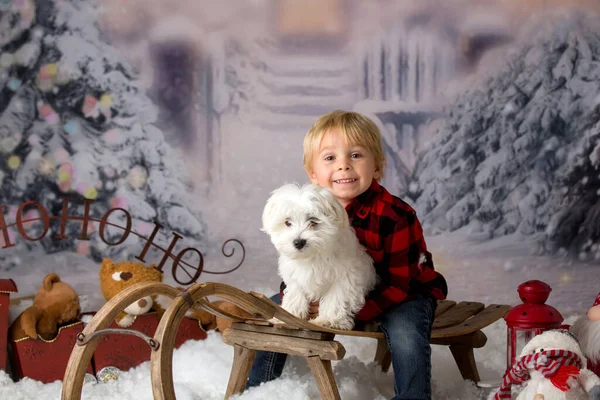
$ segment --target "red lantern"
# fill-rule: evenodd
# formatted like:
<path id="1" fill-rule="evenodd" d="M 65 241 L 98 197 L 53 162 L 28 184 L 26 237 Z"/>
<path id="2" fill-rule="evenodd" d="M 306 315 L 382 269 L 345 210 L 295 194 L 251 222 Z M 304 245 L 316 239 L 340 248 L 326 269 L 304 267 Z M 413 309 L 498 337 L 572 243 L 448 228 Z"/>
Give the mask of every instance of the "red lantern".
<path id="1" fill-rule="evenodd" d="M 518 288 L 518 292 L 523 304 L 517 305 L 508 312 L 504 318 L 507 325 L 507 370 L 511 368 L 524 346 L 534 336 L 547 330 L 560 328 L 564 319 L 560 313 L 553 307 L 545 304 L 552 289 L 548 284 L 538 280 L 532 280 L 521 284 Z"/>

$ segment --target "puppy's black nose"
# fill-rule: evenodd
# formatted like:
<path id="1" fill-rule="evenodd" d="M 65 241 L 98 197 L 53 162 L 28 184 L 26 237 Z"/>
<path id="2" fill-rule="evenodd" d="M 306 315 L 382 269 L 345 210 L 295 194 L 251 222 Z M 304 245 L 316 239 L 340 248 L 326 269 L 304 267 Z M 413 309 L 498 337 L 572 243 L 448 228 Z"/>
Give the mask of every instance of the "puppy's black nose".
<path id="1" fill-rule="evenodd" d="M 304 239 L 297 239 L 293 241 L 293 243 L 294 247 L 299 250 L 303 248 L 305 246 L 306 242 L 306 240 Z"/>

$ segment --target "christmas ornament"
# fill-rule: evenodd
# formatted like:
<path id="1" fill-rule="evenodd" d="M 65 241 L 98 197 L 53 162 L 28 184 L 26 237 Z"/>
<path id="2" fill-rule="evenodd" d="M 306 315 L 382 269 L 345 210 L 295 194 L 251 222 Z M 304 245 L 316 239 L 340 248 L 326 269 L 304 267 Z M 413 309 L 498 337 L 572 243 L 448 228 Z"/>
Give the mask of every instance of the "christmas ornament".
<path id="1" fill-rule="evenodd" d="M 143 187 L 146 183 L 148 175 L 146 169 L 142 166 L 138 165 L 133 167 L 130 171 L 128 175 L 128 181 L 131 187 L 135 189 L 139 189 Z"/>
<path id="2" fill-rule="evenodd" d="M 96 377 L 99 383 L 105 383 L 111 380 L 118 380 L 119 376 L 121 372 L 118 368 L 110 366 L 101 369 L 96 375 Z"/>
<path id="3" fill-rule="evenodd" d="M 10 169 L 17 169 L 21 164 L 21 158 L 15 155 L 8 157 L 8 161 L 7 164 Z"/>
<path id="4" fill-rule="evenodd" d="M 64 129 L 66 133 L 72 134 L 76 133 L 78 131 L 79 127 L 78 123 L 75 121 L 69 121 L 64 125 Z"/>
<path id="5" fill-rule="evenodd" d="M 93 96 L 89 95 L 85 97 L 84 102 L 82 108 L 82 112 L 87 119 L 89 117 L 96 118 L 99 114 L 97 107 L 97 99 Z"/>
<path id="6" fill-rule="evenodd" d="M 16 78 L 12 78 L 7 82 L 7 86 L 11 91 L 16 92 L 21 86 L 22 81 Z"/>

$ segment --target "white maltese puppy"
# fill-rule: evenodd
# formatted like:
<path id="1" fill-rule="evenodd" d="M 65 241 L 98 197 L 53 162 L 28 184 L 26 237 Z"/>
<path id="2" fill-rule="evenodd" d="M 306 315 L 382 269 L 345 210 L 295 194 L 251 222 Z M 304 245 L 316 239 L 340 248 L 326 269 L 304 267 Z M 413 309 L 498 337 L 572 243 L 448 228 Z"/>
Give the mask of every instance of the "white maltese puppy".
<path id="1" fill-rule="evenodd" d="M 364 305 L 366 295 L 376 285 L 376 274 L 372 260 L 360 244 L 349 222 L 346 211 L 338 202 L 329 190 L 314 184 L 309 184 L 302 187 L 296 184 L 288 184 L 272 192 L 262 214 L 263 231 L 269 235 L 279 254 L 279 274 L 286 284 L 282 304 L 284 309 L 299 318 L 308 319 L 310 301 L 319 301 L 319 316 L 309 322 L 334 329 L 351 330 L 354 325 L 354 316 Z"/>

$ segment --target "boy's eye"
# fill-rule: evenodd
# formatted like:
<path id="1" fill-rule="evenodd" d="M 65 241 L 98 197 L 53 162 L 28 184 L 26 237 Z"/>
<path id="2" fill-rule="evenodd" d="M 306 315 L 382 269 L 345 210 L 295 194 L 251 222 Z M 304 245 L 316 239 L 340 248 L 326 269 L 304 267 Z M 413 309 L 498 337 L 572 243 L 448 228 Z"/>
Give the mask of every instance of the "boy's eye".
<path id="1" fill-rule="evenodd" d="M 326 161 L 331 161 L 335 158 L 332 156 L 327 156 L 323 159 Z"/>
<path id="2" fill-rule="evenodd" d="M 292 224 L 289 220 L 286 220 L 285 223 L 286 226 L 290 227 Z"/>
<path id="3" fill-rule="evenodd" d="M 351 158 L 360 158 L 361 156 L 361 154 L 359 153 L 352 153 L 351 156 Z"/>

